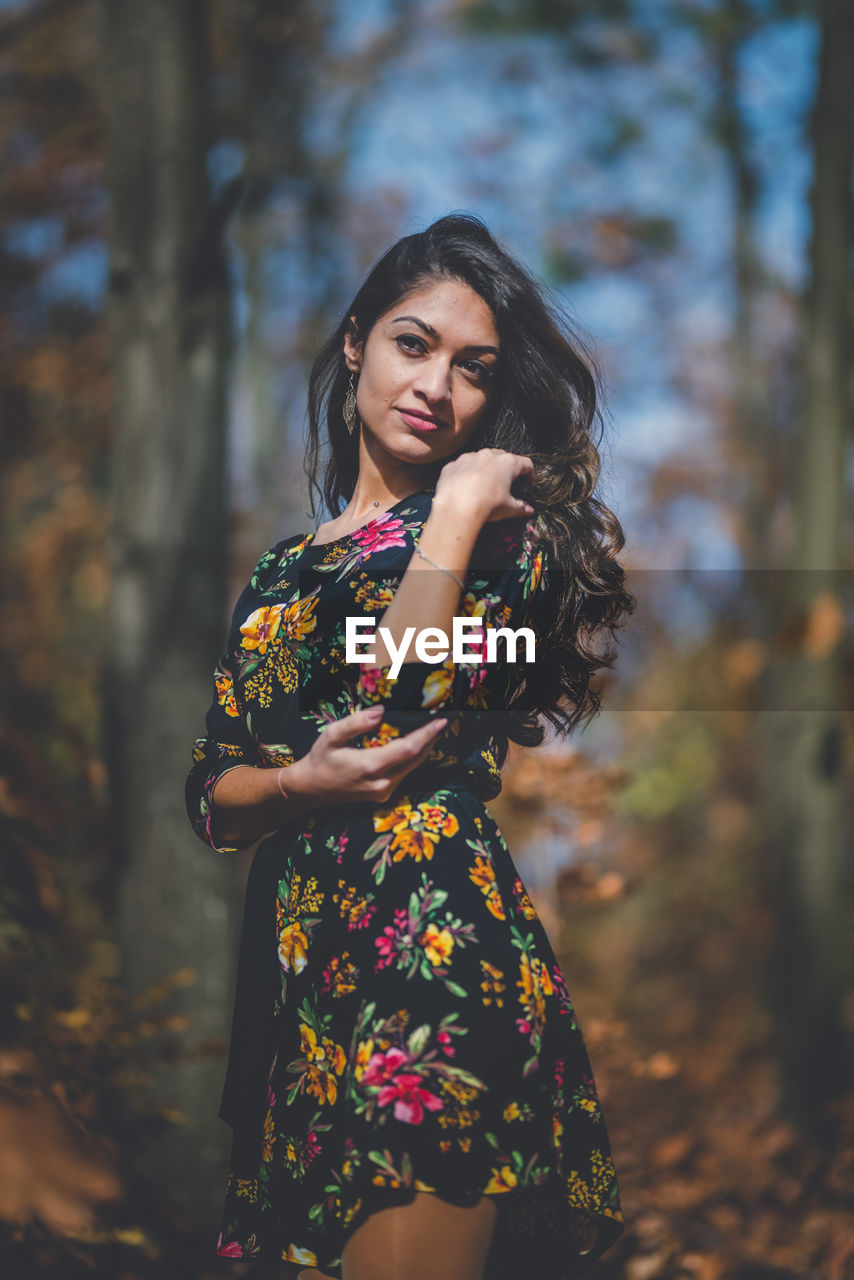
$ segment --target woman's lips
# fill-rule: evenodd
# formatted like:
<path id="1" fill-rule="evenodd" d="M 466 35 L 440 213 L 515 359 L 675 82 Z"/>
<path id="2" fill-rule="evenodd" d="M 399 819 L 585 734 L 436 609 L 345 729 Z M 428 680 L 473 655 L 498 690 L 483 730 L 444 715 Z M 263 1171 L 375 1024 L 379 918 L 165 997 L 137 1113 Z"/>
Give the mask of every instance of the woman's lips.
<path id="1" fill-rule="evenodd" d="M 399 409 L 398 411 L 403 419 L 409 426 L 417 431 L 426 432 L 431 432 L 440 428 L 443 424 L 430 419 L 413 414 L 407 412 Z"/>

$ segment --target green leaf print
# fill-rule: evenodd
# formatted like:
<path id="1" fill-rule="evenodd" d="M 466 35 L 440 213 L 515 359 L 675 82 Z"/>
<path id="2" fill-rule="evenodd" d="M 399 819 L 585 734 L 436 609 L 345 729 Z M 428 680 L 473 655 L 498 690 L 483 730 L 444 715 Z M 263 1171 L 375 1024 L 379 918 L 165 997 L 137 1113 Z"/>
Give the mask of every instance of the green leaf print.
<path id="1" fill-rule="evenodd" d="M 429 1039 L 431 1028 L 429 1024 L 423 1024 L 414 1030 L 409 1037 L 407 1045 L 410 1054 L 414 1057 L 419 1056 L 423 1051 Z"/>

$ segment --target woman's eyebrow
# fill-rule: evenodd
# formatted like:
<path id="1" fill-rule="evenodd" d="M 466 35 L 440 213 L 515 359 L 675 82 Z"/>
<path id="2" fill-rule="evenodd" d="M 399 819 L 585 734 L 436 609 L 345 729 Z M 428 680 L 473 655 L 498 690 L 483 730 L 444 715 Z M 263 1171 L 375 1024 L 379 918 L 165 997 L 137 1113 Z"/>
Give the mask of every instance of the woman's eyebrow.
<path id="1" fill-rule="evenodd" d="M 435 328 L 415 316 L 397 316 L 390 323 L 397 323 L 403 321 L 413 323 L 420 327 L 423 331 L 436 340 L 440 340 L 440 335 Z M 467 344 L 465 349 L 485 353 L 494 353 L 497 357 L 500 353 L 498 348 L 494 346 L 486 344 Z"/>

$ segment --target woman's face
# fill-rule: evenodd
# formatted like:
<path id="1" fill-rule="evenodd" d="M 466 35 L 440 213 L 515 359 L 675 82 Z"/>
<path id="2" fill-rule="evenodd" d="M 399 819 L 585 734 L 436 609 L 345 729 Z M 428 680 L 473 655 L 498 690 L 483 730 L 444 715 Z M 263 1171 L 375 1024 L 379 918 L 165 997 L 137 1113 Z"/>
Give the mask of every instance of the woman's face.
<path id="1" fill-rule="evenodd" d="M 498 356 L 499 338 L 492 310 L 478 294 L 462 281 L 440 280 L 414 290 L 377 319 L 362 347 L 345 337 L 345 356 L 349 369 L 358 371 L 357 408 L 362 424 L 362 446 L 381 467 L 384 454 L 389 463 L 427 464 L 444 459 L 460 450 L 473 435 L 489 403 Z"/>

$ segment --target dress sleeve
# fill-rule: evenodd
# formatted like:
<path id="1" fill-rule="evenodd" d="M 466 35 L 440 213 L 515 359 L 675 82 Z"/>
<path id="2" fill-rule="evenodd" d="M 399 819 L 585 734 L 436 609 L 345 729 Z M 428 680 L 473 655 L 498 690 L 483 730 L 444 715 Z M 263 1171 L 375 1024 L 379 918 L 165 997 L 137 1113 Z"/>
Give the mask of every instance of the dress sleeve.
<path id="1" fill-rule="evenodd" d="M 447 716 L 451 730 L 455 719 L 483 705 L 482 687 L 488 672 L 488 663 L 454 662 L 452 656 L 435 664 L 414 661 L 403 663 L 396 679 L 389 676 L 390 666 L 363 666 L 356 687 L 358 708 L 381 703 L 386 707 L 382 725 L 375 733 L 362 739 L 362 746 L 374 745 L 404 734 L 433 719 Z M 527 626 L 536 635 L 533 618 L 535 604 L 546 583 L 544 529 L 540 516 L 525 523 L 507 521 L 503 533 L 493 538 L 492 564 L 484 569 L 470 569 L 466 575 L 466 590 L 458 606 L 459 615 L 483 618 L 483 640 L 479 644 L 481 657 L 486 659 L 486 635 L 491 628 L 506 628 L 514 631 Z M 524 670 L 527 652 L 523 637 L 518 638 L 516 660 Z M 505 658 L 504 640 L 496 642 L 497 661 L 502 664 Z M 469 641 L 466 648 L 475 652 L 479 646 Z"/>
<path id="2" fill-rule="evenodd" d="M 185 782 L 185 799 L 189 820 L 196 834 L 216 852 L 230 853 L 251 847 L 255 840 L 235 841 L 226 844 L 220 839 L 216 814 L 212 801 L 215 786 L 225 773 L 242 766 L 258 766 L 263 764 L 257 745 L 238 706 L 235 694 L 235 681 L 241 625 L 252 608 L 252 603 L 264 586 L 271 567 L 275 568 L 282 542 L 261 557 L 235 606 L 227 640 L 228 648 L 214 666 L 212 700 L 205 717 L 205 734 L 193 743 L 193 764 Z"/>

